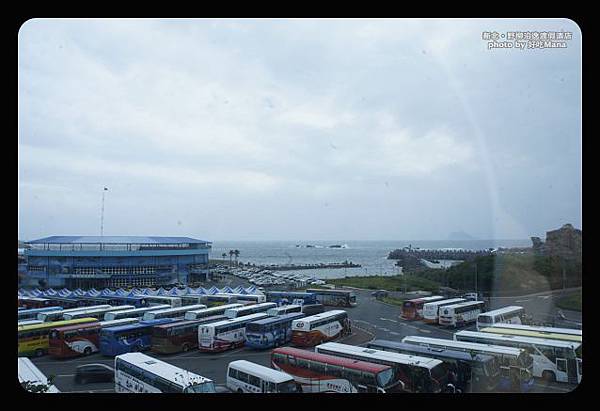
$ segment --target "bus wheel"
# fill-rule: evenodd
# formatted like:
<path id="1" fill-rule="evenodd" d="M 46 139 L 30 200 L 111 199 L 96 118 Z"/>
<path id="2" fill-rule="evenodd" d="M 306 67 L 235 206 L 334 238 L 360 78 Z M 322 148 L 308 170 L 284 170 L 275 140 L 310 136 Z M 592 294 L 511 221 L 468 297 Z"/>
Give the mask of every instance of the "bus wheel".
<path id="1" fill-rule="evenodd" d="M 238 394 L 242 394 L 243 392 L 243 390 L 242 389 L 238 389 L 237 392 Z"/>
<path id="2" fill-rule="evenodd" d="M 188 352 L 189 350 L 189 346 L 188 344 L 184 344 L 182 348 L 182 349 L 184 352 Z"/>
<path id="3" fill-rule="evenodd" d="M 40 357 L 44 355 L 44 351 L 42 349 L 38 349 L 35 351 L 35 355 L 36 357 Z"/>
<path id="4" fill-rule="evenodd" d="M 550 382 L 554 382 L 556 381 L 556 377 L 554 373 L 550 371 L 544 371 L 542 374 L 542 378 L 546 381 Z"/>
<path id="5" fill-rule="evenodd" d="M 84 355 L 88 356 L 89 355 L 92 353 L 92 349 L 90 347 L 86 347 L 84 350 Z"/>

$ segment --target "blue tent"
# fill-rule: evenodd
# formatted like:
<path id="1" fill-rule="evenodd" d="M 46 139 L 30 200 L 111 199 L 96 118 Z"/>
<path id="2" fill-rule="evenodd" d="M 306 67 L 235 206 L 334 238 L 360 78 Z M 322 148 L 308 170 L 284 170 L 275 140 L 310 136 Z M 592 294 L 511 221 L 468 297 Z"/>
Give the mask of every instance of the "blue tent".
<path id="1" fill-rule="evenodd" d="M 114 294 L 110 289 L 106 288 L 101 292 L 102 297 L 103 296 L 113 296 Z"/>
<path id="2" fill-rule="evenodd" d="M 221 292 L 224 293 L 234 293 L 233 289 L 229 288 L 231 287 L 226 286 L 222 288 Z"/>
<path id="3" fill-rule="evenodd" d="M 216 287 L 214 286 L 210 288 L 207 292 L 208 294 L 212 294 L 213 295 L 219 293 L 220 290 Z"/>
<path id="4" fill-rule="evenodd" d="M 162 296 L 167 295 L 167 291 L 161 287 L 156 294 L 157 295 Z"/>
<path id="5" fill-rule="evenodd" d="M 175 297 L 179 296 L 178 289 L 175 287 L 172 288 L 172 289 L 168 291 L 168 295 L 171 296 L 175 296 Z"/>

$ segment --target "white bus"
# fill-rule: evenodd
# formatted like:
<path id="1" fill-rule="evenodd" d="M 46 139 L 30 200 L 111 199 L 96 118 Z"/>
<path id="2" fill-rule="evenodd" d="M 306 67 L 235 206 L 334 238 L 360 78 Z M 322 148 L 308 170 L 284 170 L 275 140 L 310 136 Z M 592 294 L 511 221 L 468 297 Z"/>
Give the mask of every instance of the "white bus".
<path id="1" fill-rule="evenodd" d="M 347 335 L 351 334 L 351 325 L 346 311 L 342 310 L 330 310 L 322 313 L 292 321 L 292 337 L 291 341 L 293 345 L 303 347 L 313 346 Z"/>
<path id="2" fill-rule="evenodd" d="M 453 326 L 451 327 L 463 326 L 471 322 L 475 322 L 482 311 L 485 303 L 482 301 L 469 301 L 461 303 L 448 305 L 440 308 L 439 311 L 439 324 L 443 326 Z"/>
<path id="3" fill-rule="evenodd" d="M 244 360 L 237 360 L 229 363 L 227 373 L 226 385 L 232 391 L 238 393 L 293 393 L 297 392 L 297 388 L 296 383 L 293 377 L 286 373 Z"/>
<path id="4" fill-rule="evenodd" d="M 256 313 L 265 312 L 270 309 L 277 307 L 277 303 L 269 302 L 267 303 L 262 303 L 246 306 L 234 308 L 227 309 L 224 313 L 225 316 L 229 318 L 236 318 L 241 316 L 245 316 Z"/>
<path id="5" fill-rule="evenodd" d="M 87 309 L 75 312 L 67 313 L 63 315 L 63 320 L 71 320 L 81 318 L 95 318 L 99 319 L 103 318 L 106 313 L 111 312 L 115 312 L 127 310 L 136 308 L 131 305 L 122 305 L 120 306 L 115 306 L 107 308 L 103 308 Z"/>
<path id="6" fill-rule="evenodd" d="M 378 364 L 385 365 L 392 367 L 394 371 L 393 381 L 400 381 L 403 391 L 412 392 L 421 392 L 438 393 L 445 389 L 447 384 L 447 369 L 445 364 L 441 360 L 432 358 L 403 354 L 344 344 L 328 342 L 315 347 L 315 353 L 325 354 Z"/>
<path id="7" fill-rule="evenodd" d="M 152 311 L 145 312 L 142 318 L 144 322 L 145 321 L 158 319 L 165 318 L 175 318 L 184 317 L 186 312 L 193 310 L 195 310 L 207 308 L 206 305 L 200 304 L 184 306 Z"/>
<path id="8" fill-rule="evenodd" d="M 220 293 L 215 294 L 215 296 L 221 297 L 226 296 L 235 298 L 239 302 L 252 302 L 256 304 L 262 303 L 266 302 L 266 296 L 261 294 L 252 294 Z"/>
<path id="9" fill-rule="evenodd" d="M 439 319 L 438 314 L 439 308 L 445 306 L 459 303 L 467 301 L 463 298 L 452 298 L 454 299 L 449 299 L 437 301 L 426 303 L 423 306 L 423 322 L 428 323 L 437 324 Z"/>
<path id="10" fill-rule="evenodd" d="M 267 309 L 267 314 L 271 316 L 275 316 L 288 314 L 290 313 L 301 312 L 302 308 L 302 306 L 301 305 L 297 305 L 291 304 L 293 305 L 285 305 L 277 307 L 272 308 L 268 310 Z"/>
<path id="11" fill-rule="evenodd" d="M 243 307 L 243 305 L 235 303 L 236 304 L 227 304 L 208 308 L 196 310 L 189 311 L 185 313 L 184 320 L 193 320 L 205 318 L 219 315 L 223 315 L 226 310 L 232 308 L 236 308 Z"/>
<path id="12" fill-rule="evenodd" d="M 154 295 L 156 296 L 142 295 L 147 301 L 149 306 L 158 305 L 169 305 L 173 308 L 182 306 L 182 301 L 180 297 L 166 296 L 160 296 Z"/>
<path id="13" fill-rule="evenodd" d="M 123 318 L 121 319 L 112 320 L 104 321 L 100 321 L 100 324 L 101 328 L 105 328 L 123 325 L 131 324 L 139 322 L 139 318 Z"/>
<path id="14" fill-rule="evenodd" d="M 119 355 L 115 357 L 115 392 L 120 393 L 216 393 L 213 381 L 209 379 L 138 352 L 133 352 Z"/>
<path id="15" fill-rule="evenodd" d="M 454 339 L 458 341 L 463 341 L 486 344 L 492 344 L 524 349 L 531 357 L 533 361 L 533 376 L 550 381 L 563 382 L 577 384 L 581 381 L 582 371 L 581 343 L 508 335 L 502 335 L 487 333 L 468 331 L 461 331 L 454 334 Z"/>
<path id="16" fill-rule="evenodd" d="M 41 312 L 37 314 L 37 319 L 44 322 L 55 321 L 59 321 L 63 320 L 63 315 L 69 313 L 79 312 L 83 310 L 86 310 L 98 308 L 111 308 L 111 305 L 98 305 L 85 307 L 81 307 L 61 310 L 45 312 Z"/>
<path id="17" fill-rule="evenodd" d="M 142 318 L 145 313 L 150 311 L 154 311 L 167 309 L 172 307 L 169 305 L 157 305 L 154 306 L 139 308 L 113 312 L 107 312 L 104 316 L 104 321 L 109 321 L 127 318 Z"/>
<path id="18" fill-rule="evenodd" d="M 49 384 L 47 377 L 37 368 L 29 358 L 23 357 L 18 357 L 18 378 L 19 382 L 22 386 L 26 385 L 27 391 L 39 393 L 39 392 L 48 393 L 59 393 L 60 391 L 53 384 Z"/>
<path id="19" fill-rule="evenodd" d="M 520 306 L 509 306 L 479 314 L 477 318 L 477 331 L 479 331 L 483 328 L 498 323 L 517 324 L 521 324 L 521 319 L 525 313 L 525 309 Z"/>
<path id="20" fill-rule="evenodd" d="M 245 328 L 247 323 L 269 317 L 266 313 L 263 312 L 234 318 L 207 324 L 203 324 L 198 327 L 198 332 L 199 350 L 211 352 L 223 351 L 245 345 Z"/>
<path id="21" fill-rule="evenodd" d="M 534 381 L 533 376 L 533 360 L 526 350 L 518 348 L 480 343 L 474 343 L 454 340 L 417 336 L 407 336 L 402 339 L 402 343 L 411 344 L 434 348 L 467 352 L 473 354 L 485 354 L 497 357 L 500 363 L 501 373 L 499 388 L 509 388 L 511 384 L 511 377 L 515 377 L 519 382 L 521 391 L 529 391 L 533 386 Z"/>

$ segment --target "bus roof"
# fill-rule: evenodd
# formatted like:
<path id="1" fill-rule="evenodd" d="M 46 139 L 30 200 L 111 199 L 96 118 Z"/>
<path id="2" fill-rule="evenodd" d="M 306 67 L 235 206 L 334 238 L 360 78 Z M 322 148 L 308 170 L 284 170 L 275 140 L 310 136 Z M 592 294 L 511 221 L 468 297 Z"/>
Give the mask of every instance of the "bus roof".
<path id="1" fill-rule="evenodd" d="M 54 306 L 50 307 L 46 307 L 30 309 L 26 309 L 20 310 L 18 311 L 18 315 L 30 314 L 35 313 L 50 311 L 59 311 L 63 309 L 63 307 L 57 306 Z"/>
<path id="2" fill-rule="evenodd" d="M 88 322 L 98 322 L 98 319 L 92 317 L 88 318 L 83 318 L 71 320 L 65 320 L 49 322 L 43 322 L 45 323 L 26 325 L 18 326 L 18 332 L 27 331 L 32 331 L 46 329 L 51 328 L 55 328 L 71 324 L 82 324 Z"/>
<path id="3" fill-rule="evenodd" d="M 497 354 L 508 355 L 518 357 L 525 351 L 518 348 L 491 344 L 475 343 L 454 340 L 416 336 L 407 336 L 402 339 L 402 342 L 412 342 L 429 344 L 435 346 L 440 346 L 451 347 L 469 350 L 479 350 L 485 352 L 489 352 Z"/>
<path id="4" fill-rule="evenodd" d="M 228 319 L 212 323 L 205 324 L 201 325 L 204 327 L 206 326 L 217 327 L 223 325 L 232 324 L 240 322 L 249 322 L 260 319 L 264 318 L 268 315 L 264 313 L 256 313 L 248 315 L 229 319 Z"/>
<path id="5" fill-rule="evenodd" d="M 164 324 L 155 325 L 154 327 L 160 329 L 168 329 L 174 327 L 183 326 L 202 323 L 202 320 L 184 320 L 182 321 L 176 321 Z"/>
<path id="6" fill-rule="evenodd" d="M 202 304 L 194 304 L 196 305 L 192 305 L 177 307 L 169 308 L 165 309 L 155 310 L 148 311 L 147 313 L 151 314 L 152 313 L 161 313 L 159 314 L 185 312 L 194 310 L 203 309 L 207 308 L 207 306 Z"/>
<path id="7" fill-rule="evenodd" d="M 508 341 L 512 341 L 525 344 L 535 344 L 551 346 L 558 348 L 570 348 L 577 349 L 582 343 L 539 338 L 511 335 L 501 335 L 488 333 L 469 331 L 462 330 L 454 334 L 454 338 L 464 337 L 481 338 L 491 341 L 497 342 Z"/>
<path id="8" fill-rule="evenodd" d="M 304 359 L 325 362 L 329 364 L 336 365 L 351 369 L 363 370 L 374 373 L 378 373 L 391 368 L 390 366 L 358 360 L 341 357 L 325 354 L 310 351 L 291 347 L 280 347 L 273 350 L 271 354 L 278 353 L 288 355 L 293 355 Z"/>
<path id="9" fill-rule="evenodd" d="M 425 303 L 430 302 L 441 300 L 445 299 L 444 298 L 443 296 L 430 296 L 426 297 L 421 297 L 414 299 L 407 300 L 410 302 L 420 303 L 423 302 Z"/>
<path id="10" fill-rule="evenodd" d="M 46 376 L 37 368 L 29 358 L 23 357 L 18 357 L 18 378 L 20 383 L 28 382 L 37 383 L 48 384 L 48 380 Z M 60 391 L 54 385 L 50 385 L 46 393 L 59 393 Z"/>
<path id="11" fill-rule="evenodd" d="M 452 308 L 452 309 L 465 307 L 467 306 L 474 305 L 478 305 L 485 304 L 484 301 L 466 301 L 460 303 L 444 306 L 444 309 Z"/>
<path id="12" fill-rule="evenodd" d="M 518 329 L 506 328 L 490 327 L 486 327 L 481 329 L 480 328 L 480 332 L 497 334 L 502 335 L 511 335 L 546 339 L 567 341 L 578 342 L 582 342 L 582 335 L 563 334 L 543 332 Z"/>
<path id="13" fill-rule="evenodd" d="M 306 322 L 315 321 L 321 319 L 328 318 L 336 315 L 343 314 L 347 314 L 345 310 L 330 310 L 321 313 L 315 314 L 311 316 L 305 317 L 302 320 Z"/>
<path id="14" fill-rule="evenodd" d="M 102 331 L 105 332 L 113 333 L 138 329 L 142 328 L 146 328 L 155 326 L 169 322 L 173 322 L 177 320 L 171 318 L 165 318 L 161 319 L 149 320 L 140 321 L 139 323 L 127 324 L 123 325 L 104 328 Z"/>
<path id="15" fill-rule="evenodd" d="M 535 326 L 520 324 L 496 323 L 497 324 L 492 324 L 488 327 L 496 328 L 511 329 L 529 331 L 560 334 L 582 336 L 582 330 L 578 329 L 564 328 Z"/>
<path id="16" fill-rule="evenodd" d="M 101 328 L 101 326 L 100 322 L 96 321 L 97 322 L 88 322 L 80 324 L 74 324 L 57 327 L 52 328 L 53 330 L 62 331 L 67 331 L 79 329 L 84 328 Z"/>
<path id="17" fill-rule="evenodd" d="M 213 307 L 206 308 L 200 309 L 190 310 L 187 312 L 198 313 L 209 313 L 219 311 L 224 309 L 237 308 L 244 307 L 244 305 L 242 304 L 237 303 L 234 303 L 230 304 L 226 304 Z"/>
<path id="18" fill-rule="evenodd" d="M 449 299 L 439 300 L 435 301 L 426 303 L 425 305 L 430 306 L 434 306 L 449 305 L 451 304 L 464 302 L 467 301 L 463 298 L 451 298 L 453 299 Z"/>
<path id="19" fill-rule="evenodd" d="M 319 294 L 351 294 L 355 292 L 352 290 L 348 290 L 328 289 L 308 289 L 305 291 L 312 293 Z"/>
<path id="20" fill-rule="evenodd" d="M 228 368 L 233 368 L 244 372 L 248 374 L 257 376 L 262 379 L 267 379 L 277 384 L 287 382 L 294 379 L 292 376 L 286 373 L 277 370 L 244 360 L 237 360 L 229 363 Z"/>
<path id="21" fill-rule="evenodd" d="M 115 364 L 119 361 L 123 361 L 134 365 L 144 370 L 173 382 L 179 383 L 182 387 L 186 387 L 194 383 L 200 383 L 211 382 L 212 380 L 180 368 L 142 353 L 136 352 L 122 354 L 115 357 Z"/>
<path id="22" fill-rule="evenodd" d="M 75 314 L 90 314 L 103 313 L 117 311 L 123 311 L 131 309 L 133 309 L 136 307 L 129 305 L 123 305 L 119 306 L 111 306 L 104 308 L 97 308 L 89 309 L 82 307 L 82 309 L 75 312 L 67 313 L 66 314 L 74 315 Z"/>
<path id="23" fill-rule="evenodd" d="M 257 320 L 252 322 L 254 324 L 264 325 L 266 324 L 283 322 L 291 320 L 299 319 L 305 317 L 305 314 L 300 312 L 293 312 L 295 313 L 290 313 L 277 316 L 271 316 L 267 318 Z"/>
<path id="24" fill-rule="evenodd" d="M 164 304 L 166 305 L 159 305 L 147 307 L 129 309 L 125 310 L 119 312 L 119 314 L 132 314 L 143 313 L 151 311 L 159 311 L 159 310 L 171 308 L 171 307 L 172 306 Z"/>
<path id="25" fill-rule="evenodd" d="M 367 344 L 367 348 L 374 348 L 381 347 L 413 352 L 419 354 L 426 354 L 423 356 L 431 356 L 431 355 L 455 360 L 472 361 L 482 362 L 493 361 L 494 357 L 491 355 L 478 353 L 474 356 L 463 351 L 458 351 L 454 350 L 429 347 L 388 340 L 374 340 Z"/>
<path id="26" fill-rule="evenodd" d="M 489 315 L 491 316 L 504 314 L 513 312 L 517 311 L 521 311 L 525 309 L 524 308 L 520 306 L 506 306 L 508 307 L 504 307 L 497 309 L 493 310 L 482 313 L 479 315 Z"/>
<path id="27" fill-rule="evenodd" d="M 442 363 L 441 360 L 431 358 L 385 351 L 339 343 L 329 342 L 317 346 L 314 351 L 319 352 L 320 349 L 325 350 L 330 350 L 338 352 L 344 352 L 366 358 L 370 358 L 399 363 L 424 367 L 430 369 Z"/>
<path id="28" fill-rule="evenodd" d="M 295 291 L 297 292 L 291 291 L 267 291 L 266 294 L 267 296 L 271 295 L 276 296 L 286 295 L 302 297 L 309 296 L 311 296 L 315 294 L 314 292 L 303 292 Z"/>

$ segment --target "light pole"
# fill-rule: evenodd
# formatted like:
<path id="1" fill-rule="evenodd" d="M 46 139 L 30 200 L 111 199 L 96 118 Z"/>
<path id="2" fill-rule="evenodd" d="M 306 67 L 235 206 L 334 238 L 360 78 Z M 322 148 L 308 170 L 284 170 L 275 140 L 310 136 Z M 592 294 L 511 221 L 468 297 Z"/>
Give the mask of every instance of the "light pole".
<path id="1" fill-rule="evenodd" d="M 101 237 L 103 237 L 103 228 L 104 212 L 104 208 L 105 192 L 109 190 L 105 186 L 102 192 L 102 198 L 101 217 Z"/>

